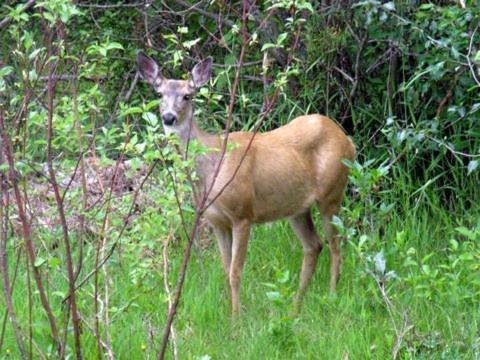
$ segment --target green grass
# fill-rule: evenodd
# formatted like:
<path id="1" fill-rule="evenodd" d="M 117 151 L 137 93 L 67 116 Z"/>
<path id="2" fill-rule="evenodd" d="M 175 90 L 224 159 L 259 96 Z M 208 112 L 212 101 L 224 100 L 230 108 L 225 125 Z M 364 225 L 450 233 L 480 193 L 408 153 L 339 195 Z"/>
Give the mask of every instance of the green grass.
<path id="1" fill-rule="evenodd" d="M 328 246 L 321 254 L 318 268 L 299 315 L 291 318 L 291 296 L 297 286 L 302 254 L 301 246 L 285 221 L 255 227 L 242 282 L 242 315 L 238 322 L 233 323 L 230 316 L 229 300 L 217 250 L 213 242 L 204 250 L 197 249 L 191 261 L 175 326 L 180 359 L 199 359 L 206 355 L 213 359 L 339 359 L 348 354 L 350 359 L 390 359 L 396 336 L 389 314 L 372 278 L 365 271 L 365 266 L 352 243 L 343 244 L 344 265 L 337 296 L 328 294 L 329 266 Z M 478 300 L 479 283 L 470 283 L 470 276 L 479 276 L 479 271 L 473 274 L 465 264 L 449 271 L 448 242 L 457 235 L 453 229 L 461 223 L 476 222 L 479 212 L 453 215 L 439 208 L 418 207 L 409 212 L 394 214 L 383 226 L 385 231 L 370 234 L 369 252 L 384 249 L 388 270 L 394 270 L 399 277 L 386 287 L 396 310 L 407 313 L 410 329 L 405 336 L 399 358 L 408 359 L 476 359 L 480 353 L 480 306 Z M 165 296 L 160 272 L 151 274 L 150 282 L 139 286 L 131 282 L 129 257 L 116 255 L 108 264 L 111 281 L 110 307 L 112 348 L 119 359 L 154 358 L 158 350 L 166 312 Z M 38 296 L 34 293 L 32 330 L 35 342 L 46 353 L 49 349 L 48 327 L 38 302 Z M 24 330 L 28 328 L 28 297 L 24 272 L 21 268 L 15 290 L 15 306 Z M 424 278 L 419 267 L 405 264 L 410 248 L 417 249 L 411 257 L 420 261 L 428 254 L 435 254 L 426 261 L 432 269 L 447 269 L 436 277 Z M 93 321 L 93 285 L 89 282 L 78 295 L 82 313 L 89 322 Z M 0 354 L 1 358 L 18 358 L 10 324 L 7 324 L 5 342 Z M 82 341 L 85 357 L 89 359 L 97 356 L 96 344 L 91 332 L 84 328 Z M 170 250 L 173 269 L 171 280 L 173 285 L 182 247 L 175 246 Z M 53 307 L 60 316 L 60 298 L 50 291 Z M 266 295 L 273 287 L 280 293 L 279 299 L 273 300 Z M 50 283 L 65 282 L 50 271 Z M 432 296 L 419 296 L 426 288 L 432 292 Z M 458 275 L 459 280 L 448 280 L 449 273 Z M 469 291 L 477 291 L 477 296 L 463 296 Z M 398 233 L 402 233 L 404 243 L 399 244 Z M 401 324 L 401 316 L 395 315 L 397 326 Z M 160 257 L 155 267 L 161 269 Z M 291 276 L 281 279 L 286 272 Z"/>

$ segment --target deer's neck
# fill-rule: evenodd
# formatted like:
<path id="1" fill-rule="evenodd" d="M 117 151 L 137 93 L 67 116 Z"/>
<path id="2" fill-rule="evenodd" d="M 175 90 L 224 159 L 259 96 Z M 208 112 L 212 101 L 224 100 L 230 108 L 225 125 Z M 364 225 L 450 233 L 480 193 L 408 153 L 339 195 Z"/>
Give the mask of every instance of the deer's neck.
<path id="1" fill-rule="evenodd" d="M 200 155 L 195 158 L 196 167 L 196 172 L 198 176 L 198 181 L 195 186 L 197 194 L 205 192 L 210 186 L 216 169 L 220 162 L 220 151 L 223 141 L 219 135 L 210 134 L 204 131 L 198 126 L 193 117 L 190 121 L 185 121 L 183 126 L 181 128 L 177 128 L 175 132 L 182 142 L 184 147 L 188 147 L 189 142 L 196 141 L 202 146 L 210 150 Z"/>
<path id="2" fill-rule="evenodd" d="M 197 125 L 196 121 L 193 118 L 189 121 L 185 121 L 181 129 L 176 132 L 183 144 L 187 145 L 190 141 L 195 140 L 199 142 L 203 146 L 214 149 L 218 149 L 221 143 L 220 140 L 220 136 L 216 135 L 210 134 L 204 131 Z"/>

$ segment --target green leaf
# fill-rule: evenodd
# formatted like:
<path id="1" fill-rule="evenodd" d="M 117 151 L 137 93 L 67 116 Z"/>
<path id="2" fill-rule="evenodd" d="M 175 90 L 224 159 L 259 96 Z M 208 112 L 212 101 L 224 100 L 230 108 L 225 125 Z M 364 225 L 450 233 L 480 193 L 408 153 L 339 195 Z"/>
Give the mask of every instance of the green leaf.
<path id="1" fill-rule="evenodd" d="M 128 116 L 129 115 L 143 113 L 143 110 L 139 107 L 131 107 L 122 111 L 119 116 L 122 117 Z"/>
<path id="2" fill-rule="evenodd" d="M 451 53 L 454 59 L 458 60 L 460 58 L 460 54 L 458 50 L 453 46 L 452 45 L 451 52 Z"/>
<path id="3" fill-rule="evenodd" d="M 108 43 L 106 47 L 108 50 L 117 49 L 124 50 L 124 48 L 120 43 L 116 42 L 111 42 L 109 43 Z"/>
<path id="4" fill-rule="evenodd" d="M 286 39 L 288 36 L 288 34 L 286 33 L 281 33 L 278 37 L 276 42 L 277 46 L 283 44 L 283 43 Z"/>
<path id="5" fill-rule="evenodd" d="M 474 241 L 476 237 L 476 235 L 474 232 L 467 228 L 463 226 L 459 226 L 461 227 L 456 227 L 455 230 L 462 235 L 466 237 L 470 240 Z"/>
<path id="6" fill-rule="evenodd" d="M 38 77 L 35 69 L 33 69 L 29 71 L 28 79 L 32 81 L 36 80 Z"/>
<path id="7" fill-rule="evenodd" d="M 473 59 L 474 61 L 479 62 L 480 62 L 480 50 L 478 50 L 475 55 Z"/>
<path id="8" fill-rule="evenodd" d="M 53 257 L 48 260 L 48 265 L 53 268 L 55 268 L 59 266 L 60 266 L 61 262 L 59 258 L 55 257 Z"/>
<path id="9" fill-rule="evenodd" d="M 312 13 L 314 13 L 314 9 L 311 3 L 306 1 L 304 2 L 300 2 L 302 3 L 297 4 L 297 8 L 300 10 L 307 10 Z"/>
<path id="10" fill-rule="evenodd" d="M 261 50 L 262 52 L 270 48 L 276 47 L 276 45 L 272 43 L 266 43 L 262 46 Z"/>
<path id="11" fill-rule="evenodd" d="M 35 261 L 34 264 L 35 267 L 39 267 L 43 265 L 45 262 L 46 264 L 46 259 L 42 258 L 43 257 L 38 256 Z"/>
<path id="12" fill-rule="evenodd" d="M 28 57 L 30 61 L 31 60 L 34 60 L 38 55 L 40 53 L 44 50 L 46 49 L 43 47 L 41 48 L 36 49 L 30 53 Z"/>
<path id="13" fill-rule="evenodd" d="M 277 274 L 277 281 L 282 284 L 283 284 L 287 283 L 290 277 L 290 273 L 289 270 L 284 270 L 286 271 L 282 271 Z"/>
<path id="14" fill-rule="evenodd" d="M 65 292 L 59 291 L 53 291 L 52 294 L 57 297 L 61 299 L 65 298 L 66 294 Z"/>
<path id="15" fill-rule="evenodd" d="M 148 111 L 154 107 L 158 106 L 160 102 L 159 99 L 154 99 L 156 100 L 153 100 L 148 103 L 144 106 L 145 110 Z"/>
<path id="16" fill-rule="evenodd" d="M 0 78 L 8 75 L 12 72 L 13 72 L 13 67 L 9 66 L 5 66 L 1 68 L 0 69 Z"/>
<path id="17" fill-rule="evenodd" d="M 456 239 L 451 239 L 449 242 L 450 246 L 453 251 L 456 251 L 458 249 L 459 245 L 458 241 L 454 240 Z"/>
<path id="18" fill-rule="evenodd" d="M 281 300 L 281 296 L 279 292 L 277 291 L 271 291 L 266 293 L 267 298 L 272 301 L 277 301 Z"/>
<path id="19" fill-rule="evenodd" d="M 55 17 L 50 12 L 44 11 L 42 15 L 43 15 L 43 17 L 51 23 L 53 24 L 55 21 Z"/>
<path id="20" fill-rule="evenodd" d="M 434 4 L 430 3 L 426 4 L 423 4 L 419 6 L 420 11 L 421 10 L 425 10 L 427 11 L 433 8 L 434 6 Z"/>
<path id="21" fill-rule="evenodd" d="M 182 43 L 185 48 L 190 49 L 200 41 L 200 38 L 197 38 L 197 39 L 186 41 Z"/>
<path id="22" fill-rule="evenodd" d="M 422 265 L 421 267 L 424 273 L 428 275 L 431 273 L 431 270 L 429 265 Z"/>
<path id="23" fill-rule="evenodd" d="M 396 11 L 395 5 L 393 1 L 389 1 L 391 2 L 388 2 L 384 4 L 383 3 L 383 8 L 390 11 Z"/>
<path id="24" fill-rule="evenodd" d="M 467 167 L 468 171 L 467 174 L 469 175 L 473 172 L 478 168 L 479 162 L 478 160 L 471 160 L 468 165 Z"/>
<path id="25" fill-rule="evenodd" d="M 146 121 L 153 127 L 157 126 L 158 122 L 158 118 L 157 115 L 151 112 L 147 112 L 142 115 L 142 118 Z"/>

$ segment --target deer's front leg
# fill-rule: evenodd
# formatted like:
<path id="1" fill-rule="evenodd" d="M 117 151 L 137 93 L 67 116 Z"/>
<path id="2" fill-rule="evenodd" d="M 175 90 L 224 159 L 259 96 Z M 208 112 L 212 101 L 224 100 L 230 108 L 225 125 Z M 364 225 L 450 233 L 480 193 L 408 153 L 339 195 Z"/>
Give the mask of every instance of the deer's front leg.
<path id="1" fill-rule="evenodd" d="M 229 275 L 230 284 L 232 300 L 232 312 L 234 316 L 238 315 L 240 310 L 240 285 L 243 268 L 246 258 L 248 242 L 250 236 L 251 224 L 249 220 L 244 220 L 234 223 L 232 230 L 233 237 L 232 250 L 232 258 Z"/>

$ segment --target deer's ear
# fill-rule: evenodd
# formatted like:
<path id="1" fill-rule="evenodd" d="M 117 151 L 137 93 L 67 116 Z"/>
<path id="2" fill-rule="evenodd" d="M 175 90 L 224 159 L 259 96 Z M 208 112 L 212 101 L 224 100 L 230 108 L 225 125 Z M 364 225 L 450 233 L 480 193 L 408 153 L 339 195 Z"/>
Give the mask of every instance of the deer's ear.
<path id="1" fill-rule="evenodd" d="M 208 57 L 200 62 L 192 69 L 191 74 L 191 80 L 195 88 L 199 88 L 204 85 L 209 81 L 211 74 L 211 69 L 213 61 L 212 57 Z"/>
<path id="2" fill-rule="evenodd" d="M 156 83 L 161 77 L 160 69 L 158 65 L 155 60 L 141 52 L 139 52 L 137 56 L 137 61 L 139 72 L 142 78 L 142 79 L 153 85 L 157 84 Z"/>

